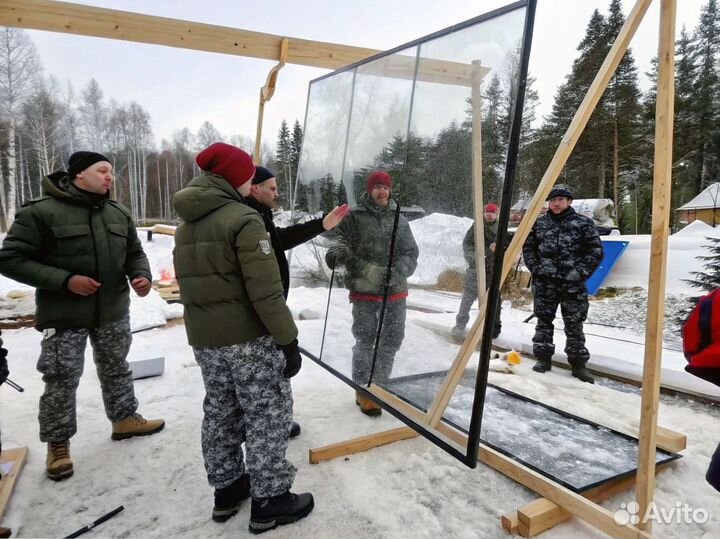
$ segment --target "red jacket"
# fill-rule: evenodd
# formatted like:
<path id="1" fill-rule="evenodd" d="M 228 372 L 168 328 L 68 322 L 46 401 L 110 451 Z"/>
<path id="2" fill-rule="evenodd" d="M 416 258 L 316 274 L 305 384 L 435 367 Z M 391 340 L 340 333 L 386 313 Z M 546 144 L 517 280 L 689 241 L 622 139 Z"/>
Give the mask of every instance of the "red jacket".
<path id="1" fill-rule="evenodd" d="M 708 381 L 720 386 L 720 288 L 701 298 L 691 313 L 683 328 L 683 351 L 689 363 L 685 368 L 686 371 Z"/>

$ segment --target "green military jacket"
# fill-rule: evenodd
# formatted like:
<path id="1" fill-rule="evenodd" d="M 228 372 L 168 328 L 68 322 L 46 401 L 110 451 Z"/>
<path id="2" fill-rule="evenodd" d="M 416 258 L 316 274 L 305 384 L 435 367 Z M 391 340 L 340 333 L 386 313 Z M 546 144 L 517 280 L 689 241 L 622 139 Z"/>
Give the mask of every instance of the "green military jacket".
<path id="1" fill-rule="evenodd" d="M 44 197 L 28 203 L 18 212 L 0 250 L 0 273 L 10 278 L 36 288 L 36 327 L 60 329 L 97 328 L 119 320 L 129 313 L 129 290 L 128 281 L 138 277 L 152 278 L 148 261 L 140 242 L 130 213 L 123 206 L 107 197 L 93 200 L 80 190 L 65 176 L 52 175 L 53 179 L 43 179 Z M 88 276 L 102 284 L 97 292 L 87 297 L 68 291 L 67 282 L 72 275 Z"/>
<path id="2" fill-rule="evenodd" d="M 189 344 L 194 347 L 216 347 L 244 343 L 270 333 L 278 345 L 288 344 L 297 337 L 297 329 L 283 295 L 283 287 L 277 261 L 261 216 L 243 202 L 242 196 L 221 176 L 209 172 L 192 180 L 188 186 L 175 194 L 173 202 L 176 211 L 184 222 L 178 226 L 175 236 L 174 263 L 180 290 L 181 301 L 185 308 L 185 321 Z"/>
<path id="3" fill-rule="evenodd" d="M 358 205 L 335 229 L 335 243 L 328 251 L 327 259 L 332 264 L 344 265 L 346 269 L 346 284 L 349 291 L 361 294 L 380 295 L 384 293 L 384 277 L 390 257 L 390 250 L 397 204 L 391 200 L 386 208 L 379 207 L 367 193 L 361 199 Z M 419 250 L 408 222 L 403 216 L 399 217 L 391 268 L 388 296 L 408 291 L 407 279 L 416 271 Z"/>

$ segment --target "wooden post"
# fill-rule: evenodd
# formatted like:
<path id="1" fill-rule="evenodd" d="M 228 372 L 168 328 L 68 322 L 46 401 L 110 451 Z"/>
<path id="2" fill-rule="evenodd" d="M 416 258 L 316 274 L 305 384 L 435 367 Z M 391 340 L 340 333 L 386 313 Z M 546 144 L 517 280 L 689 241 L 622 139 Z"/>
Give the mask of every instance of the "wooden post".
<path id="1" fill-rule="evenodd" d="M 474 215 L 474 226 L 478 298 L 482 298 L 487 294 L 485 264 L 484 231 L 482 156 L 482 103 L 481 84 L 486 70 L 481 71 L 481 62 L 476 60 L 472 62 L 473 68 L 473 82 L 471 92 L 472 114 L 472 168 Z"/>
<path id="2" fill-rule="evenodd" d="M 651 252 L 648 289 L 648 307 L 645 340 L 637 482 L 636 495 L 640 508 L 640 515 L 645 515 L 654 497 L 655 475 L 655 453 L 664 319 L 665 289 L 670 211 L 673 141 L 674 89 L 674 61 L 676 0 L 661 0 L 658 65 L 653 193 Z M 650 532 L 652 522 L 641 517 L 640 528 Z"/>
<path id="3" fill-rule="evenodd" d="M 503 283 L 521 252 L 522 247 L 548 195 L 585 128 L 610 79 L 614 74 L 630 43 L 652 0 L 638 0 L 627 18 L 607 56 L 585 96 L 563 138 L 530 203 L 524 218 L 517 230 L 504 256 L 501 284 Z M 484 319 L 485 307 L 481 301 L 480 312 L 447 375 L 428 413 L 430 417 L 430 425 L 437 426 L 462 376 L 464 370 L 481 337 Z"/>
<path id="4" fill-rule="evenodd" d="M 265 103 L 269 101 L 273 96 L 276 88 L 279 71 L 283 68 L 287 61 L 289 43 L 288 38 L 283 37 L 281 41 L 280 46 L 279 60 L 278 64 L 271 69 L 267 77 L 266 82 L 260 90 L 256 136 L 253 158 L 255 165 L 262 165 L 261 154 L 261 142 Z"/>

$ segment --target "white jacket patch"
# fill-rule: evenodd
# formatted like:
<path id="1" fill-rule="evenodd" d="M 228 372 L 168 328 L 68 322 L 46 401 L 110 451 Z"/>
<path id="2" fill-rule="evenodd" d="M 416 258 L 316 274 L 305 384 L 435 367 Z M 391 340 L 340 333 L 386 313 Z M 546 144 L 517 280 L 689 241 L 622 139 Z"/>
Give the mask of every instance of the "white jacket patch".
<path id="1" fill-rule="evenodd" d="M 272 249 L 271 250 L 271 245 L 269 240 L 259 240 L 258 243 L 260 249 L 263 254 L 267 255 L 271 253 Z"/>

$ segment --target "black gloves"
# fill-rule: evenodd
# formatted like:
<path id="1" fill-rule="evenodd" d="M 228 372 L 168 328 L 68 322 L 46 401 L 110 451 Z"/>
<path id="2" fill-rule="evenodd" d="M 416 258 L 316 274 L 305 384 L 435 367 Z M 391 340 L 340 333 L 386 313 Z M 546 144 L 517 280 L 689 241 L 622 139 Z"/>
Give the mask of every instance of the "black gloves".
<path id="1" fill-rule="evenodd" d="M 282 375 L 286 378 L 290 378 L 296 375 L 299 371 L 302 365 L 302 358 L 299 351 L 297 338 L 289 344 L 283 345 L 278 345 L 278 347 L 283 353 L 286 359 L 286 364 Z"/>
<path id="2" fill-rule="evenodd" d="M 8 351 L 2 346 L 3 342 L 1 337 L 0 339 L 0 384 L 4 383 L 9 375 L 9 371 L 8 367 L 7 358 Z"/>

